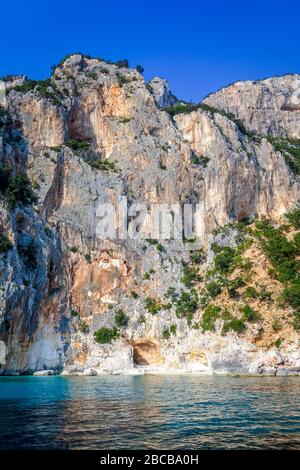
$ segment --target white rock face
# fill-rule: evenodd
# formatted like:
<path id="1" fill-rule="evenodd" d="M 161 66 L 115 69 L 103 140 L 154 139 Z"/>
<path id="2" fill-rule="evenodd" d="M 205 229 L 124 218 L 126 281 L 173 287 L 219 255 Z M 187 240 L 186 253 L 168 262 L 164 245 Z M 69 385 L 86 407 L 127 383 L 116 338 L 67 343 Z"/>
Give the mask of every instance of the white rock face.
<path id="1" fill-rule="evenodd" d="M 182 291 L 182 260 L 189 260 L 189 245 L 180 241 L 163 241 L 163 250 L 144 240 L 103 240 L 96 236 L 98 204 L 117 202 L 121 196 L 127 196 L 130 207 L 134 203 L 201 203 L 203 208 L 203 243 L 205 247 L 213 241 L 212 230 L 228 221 L 260 216 L 277 218 L 299 201 L 299 178 L 292 173 L 282 155 L 265 139 L 258 143 L 250 139 L 226 116 L 203 109 L 172 117 L 162 109 L 176 102 L 165 80 L 154 78 L 147 87 L 137 71 L 74 54 L 54 71 L 52 86 L 45 97 L 37 88 L 26 93 L 11 89 L 7 96 L 7 106 L 16 127 L 13 132 L 5 127 L 1 132 L 0 164 L 25 169 L 40 199 L 35 206 L 20 206 L 10 212 L 0 197 L 0 228 L 14 247 L 0 255 L 0 312 L 2 357 L 0 373 L 61 371 L 65 374 L 90 375 L 105 373 L 231 373 L 276 374 L 284 368 L 297 374 L 300 361 L 299 343 L 293 341 L 279 354 L 273 347 L 261 349 L 252 342 L 233 333 L 223 337 L 218 328 L 213 334 L 190 328 L 186 319 L 177 317 L 174 306 L 153 315 L 144 308 L 147 297 L 158 299 L 165 303 L 168 288 Z M 245 122 L 246 127 L 257 132 L 299 136 L 298 75 L 256 82 L 239 83 L 210 96 L 206 101 L 211 105 L 232 112 Z M 120 307 L 127 313 L 128 325 L 120 329 L 118 338 L 109 344 L 98 344 L 93 335 L 100 327 L 115 328 L 115 314 Z M 89 163 L 85 153 L 70 148 L 70 139 L 87 142 L 89 156 L 101 157 L 101 165 L 97 168 Z M 35 243 L 37 264 L 30 267 L 19 246 L 28 247 L 31 241 Z M 176 324 L 177 333 L 166 340 L 162 332 Z M 259 338 L 260 330 L 253 328 L 253 339 Z M 213 259 L 210 249 L 208 263 Z"/>
<path id="2" fill-rule="evenodd" d="M 156 103 L 158 106 L 162 108 L 170 106 L 176 103 L 177 101 L 176 97 L 172 94 L 168 83 L 167 80 L 158 77 L 154 77 L 149 83 L 148 85 L 152 92 Z"/>
<path id="3" fill-rule="evenodd" d="M 238 82 L 209 95 L 203 102 L 207 104 L 234 114 L 237 118 L 242 120 L 248 130 L 261 134 L 269 134 L 287 136 L 294 138 L 300 138 L 300 75 L 295 74 L 265 79 L 265 80 Z"/>
<path id="4" fill-rule="evenodd" d="M 2 341 L 0 341 L 0 363 L 2 366 L 5 365 L 6 361 L 6 346 L 4 342 Z"/>

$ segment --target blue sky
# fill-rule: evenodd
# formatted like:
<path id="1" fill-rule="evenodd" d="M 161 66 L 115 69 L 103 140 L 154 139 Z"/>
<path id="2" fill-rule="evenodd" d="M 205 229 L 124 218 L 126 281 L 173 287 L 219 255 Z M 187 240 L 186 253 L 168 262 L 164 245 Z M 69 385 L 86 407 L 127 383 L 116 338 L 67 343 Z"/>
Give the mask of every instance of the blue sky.
<path id="1" fill-rule="evenodd" d="M 156 75 L 168 78 L 174 94 L 183 99 L 198 101 L 210 92 L 237 80 L 254 79 L 279 74 L 300 72 L 300 47 L 299 32 L 300 2 L 291 0 L 279 1 L 259 1 L 255 0 L 225 1 L 168 0 L 126 1 L 97 0 L 71 1 L 55 0 L 39 2 L 34 0 L 16 0 L 12 3 L 1 2 L 0 53 L 0 75 L 24 73 L 32 78 L 46 78 L 50 73 L 50 67 L 68 53 L 77 51 L 114 60 L 128 58 L 131 66 L 141 64 L 145 69 L 145 76 L 147 80 Z"/>

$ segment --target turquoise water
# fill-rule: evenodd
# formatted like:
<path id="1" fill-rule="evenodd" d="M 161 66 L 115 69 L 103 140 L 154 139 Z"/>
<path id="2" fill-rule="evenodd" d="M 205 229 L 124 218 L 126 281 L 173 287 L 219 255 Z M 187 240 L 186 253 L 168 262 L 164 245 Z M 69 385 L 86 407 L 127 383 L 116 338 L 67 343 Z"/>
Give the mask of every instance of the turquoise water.
<path id="1" fill-rule="evenodd" d="M 218 449 L 263 448 L 300 449 L 300 411 L 299 403 L 300 377 L 280 378 L 246 378 L 179 376 L 112 376 L 90 377 L 58 377 L 0 377 L 0 449 L 161 449 Z"/>

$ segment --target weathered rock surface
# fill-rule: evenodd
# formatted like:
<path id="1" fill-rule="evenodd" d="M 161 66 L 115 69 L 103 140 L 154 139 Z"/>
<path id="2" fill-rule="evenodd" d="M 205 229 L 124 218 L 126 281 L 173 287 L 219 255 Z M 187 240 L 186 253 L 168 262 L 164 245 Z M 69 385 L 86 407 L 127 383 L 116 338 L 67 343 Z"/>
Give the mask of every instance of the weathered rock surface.
<path id="1" fill-rule="evenodd" d="M 228 221 L 260 216 L 277 218 L 299 201 L 299 179 L 288 167 L 283 156 L 265 139 L 257 143 L 241 132 L 237 124 L 226 116 L 203 109 L 172 117 L 162 109 L 176 102 L 165 80 L 154 78 L 147 86 L 138 71 L 75 54 L 58 66 L 46 88 L 23 92 L 17 89 L 24 80 L 4 84 L 8 91 L 4 104 L 13 122 L 2 129 L 1 165 L 11 167 L 17 172 L 26 170 L 40 200 L 32 207 L 20 205 L 9 211 L 1 195 L 0 229 L 14 246 L 0 257 L 0 360 L 2 373 L 31 372 L 46 375 L 49 370 L 61 371 L 65 374 L 132 373 L 143 372 L 181 371 L 203 373 L 251 373 L 280 375 L 284 364 L 290 369 L 300 363 L 300 350 L 292 335 L 279 359 L 276 348 L 261 348 L 248 338 L 232 333 L 222 337 L 220 330 L 213 333 L 190 328 L 186 318 L 177 318 L 174 307 L 163 309 L 155 316 L 144 307 L 146 298 L 164 299 L 168 288 L 182 289 L 182 260 L 189 259 L 189 248 L 184 242 L 163 240 L 163 250 L 144 240 L 102 240 L 96 234 L 98 204 L 117 203 L 122 195 L 127 197 L 129 206 L 136 202 L 147 204 L 201 203 L 204 217 L 200 230 L 204 247 L 211 245 L 213 228 Z M 289 76 L 258 82 L 238 83 L 207 98 L 206 102 L 216 107 L 228 110 L 244 121 L 248 128 L 262 134 L 269 133 L 299 137 L 300 113 L 297 106 L 300 76 Z M 127 314 L 128 324 L 120 329 L 118 339 L 109 344 L 97 344 L 93 333 L 102 327 L 114 328 L 116 311 L 121 308 Z M 28 247 L 33 240 L 35 245 L 36 267 L 29 267 L 18 246 Z M 71 140 L 88 142 L 88 150 L 81 152 L 63 144 Z M 111 166 L 95 167 L 88 162 L 95 156 Z M 176 334 L 167 339 L 162 333 L 176 324 Z"/>
<path id="2" fill-rule="evenodd" d="M 229 86 L 209 95 L 203 102 L 220 109 L 223 109 L 234 114 L 237 118 L 241 119 L 249 130 L 261 134 L 270 134 L 295 138 L 300 138 L 300 75 L 296 74 L 270 78 L 263 80 L 253 81 L 237 82 Z"/>
<path id="3" fill-rule="evenodd" d="M 168 82 L 164 79 L 158 77 L 154 77 L 149 83 L 148 85 L 155 99 L 156 104 L 160 107 L 163 108 L 170 106 L 171 106 L 177 102 L 176 98 L 171 92 Z"/>

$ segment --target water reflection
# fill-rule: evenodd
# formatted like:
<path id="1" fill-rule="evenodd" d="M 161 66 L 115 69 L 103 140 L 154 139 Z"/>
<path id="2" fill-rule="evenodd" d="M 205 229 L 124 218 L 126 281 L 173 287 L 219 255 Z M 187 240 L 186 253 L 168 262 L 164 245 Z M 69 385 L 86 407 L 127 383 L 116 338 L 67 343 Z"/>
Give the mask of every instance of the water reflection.
<path id="1" fill-rule="evenodd" d="M 120 448 L 191 449 L 271 448 L 300 449 L 300 420 L 299 401 L 300 381 L 299 377 L 281 378 L 239 378 L 184 376 L 145 376 L 139 377 L 107 376 L 101 377 L 76 377 L 72 378 L 54 377 L 0 378 L 0 449 L 116 449 Z"/>

